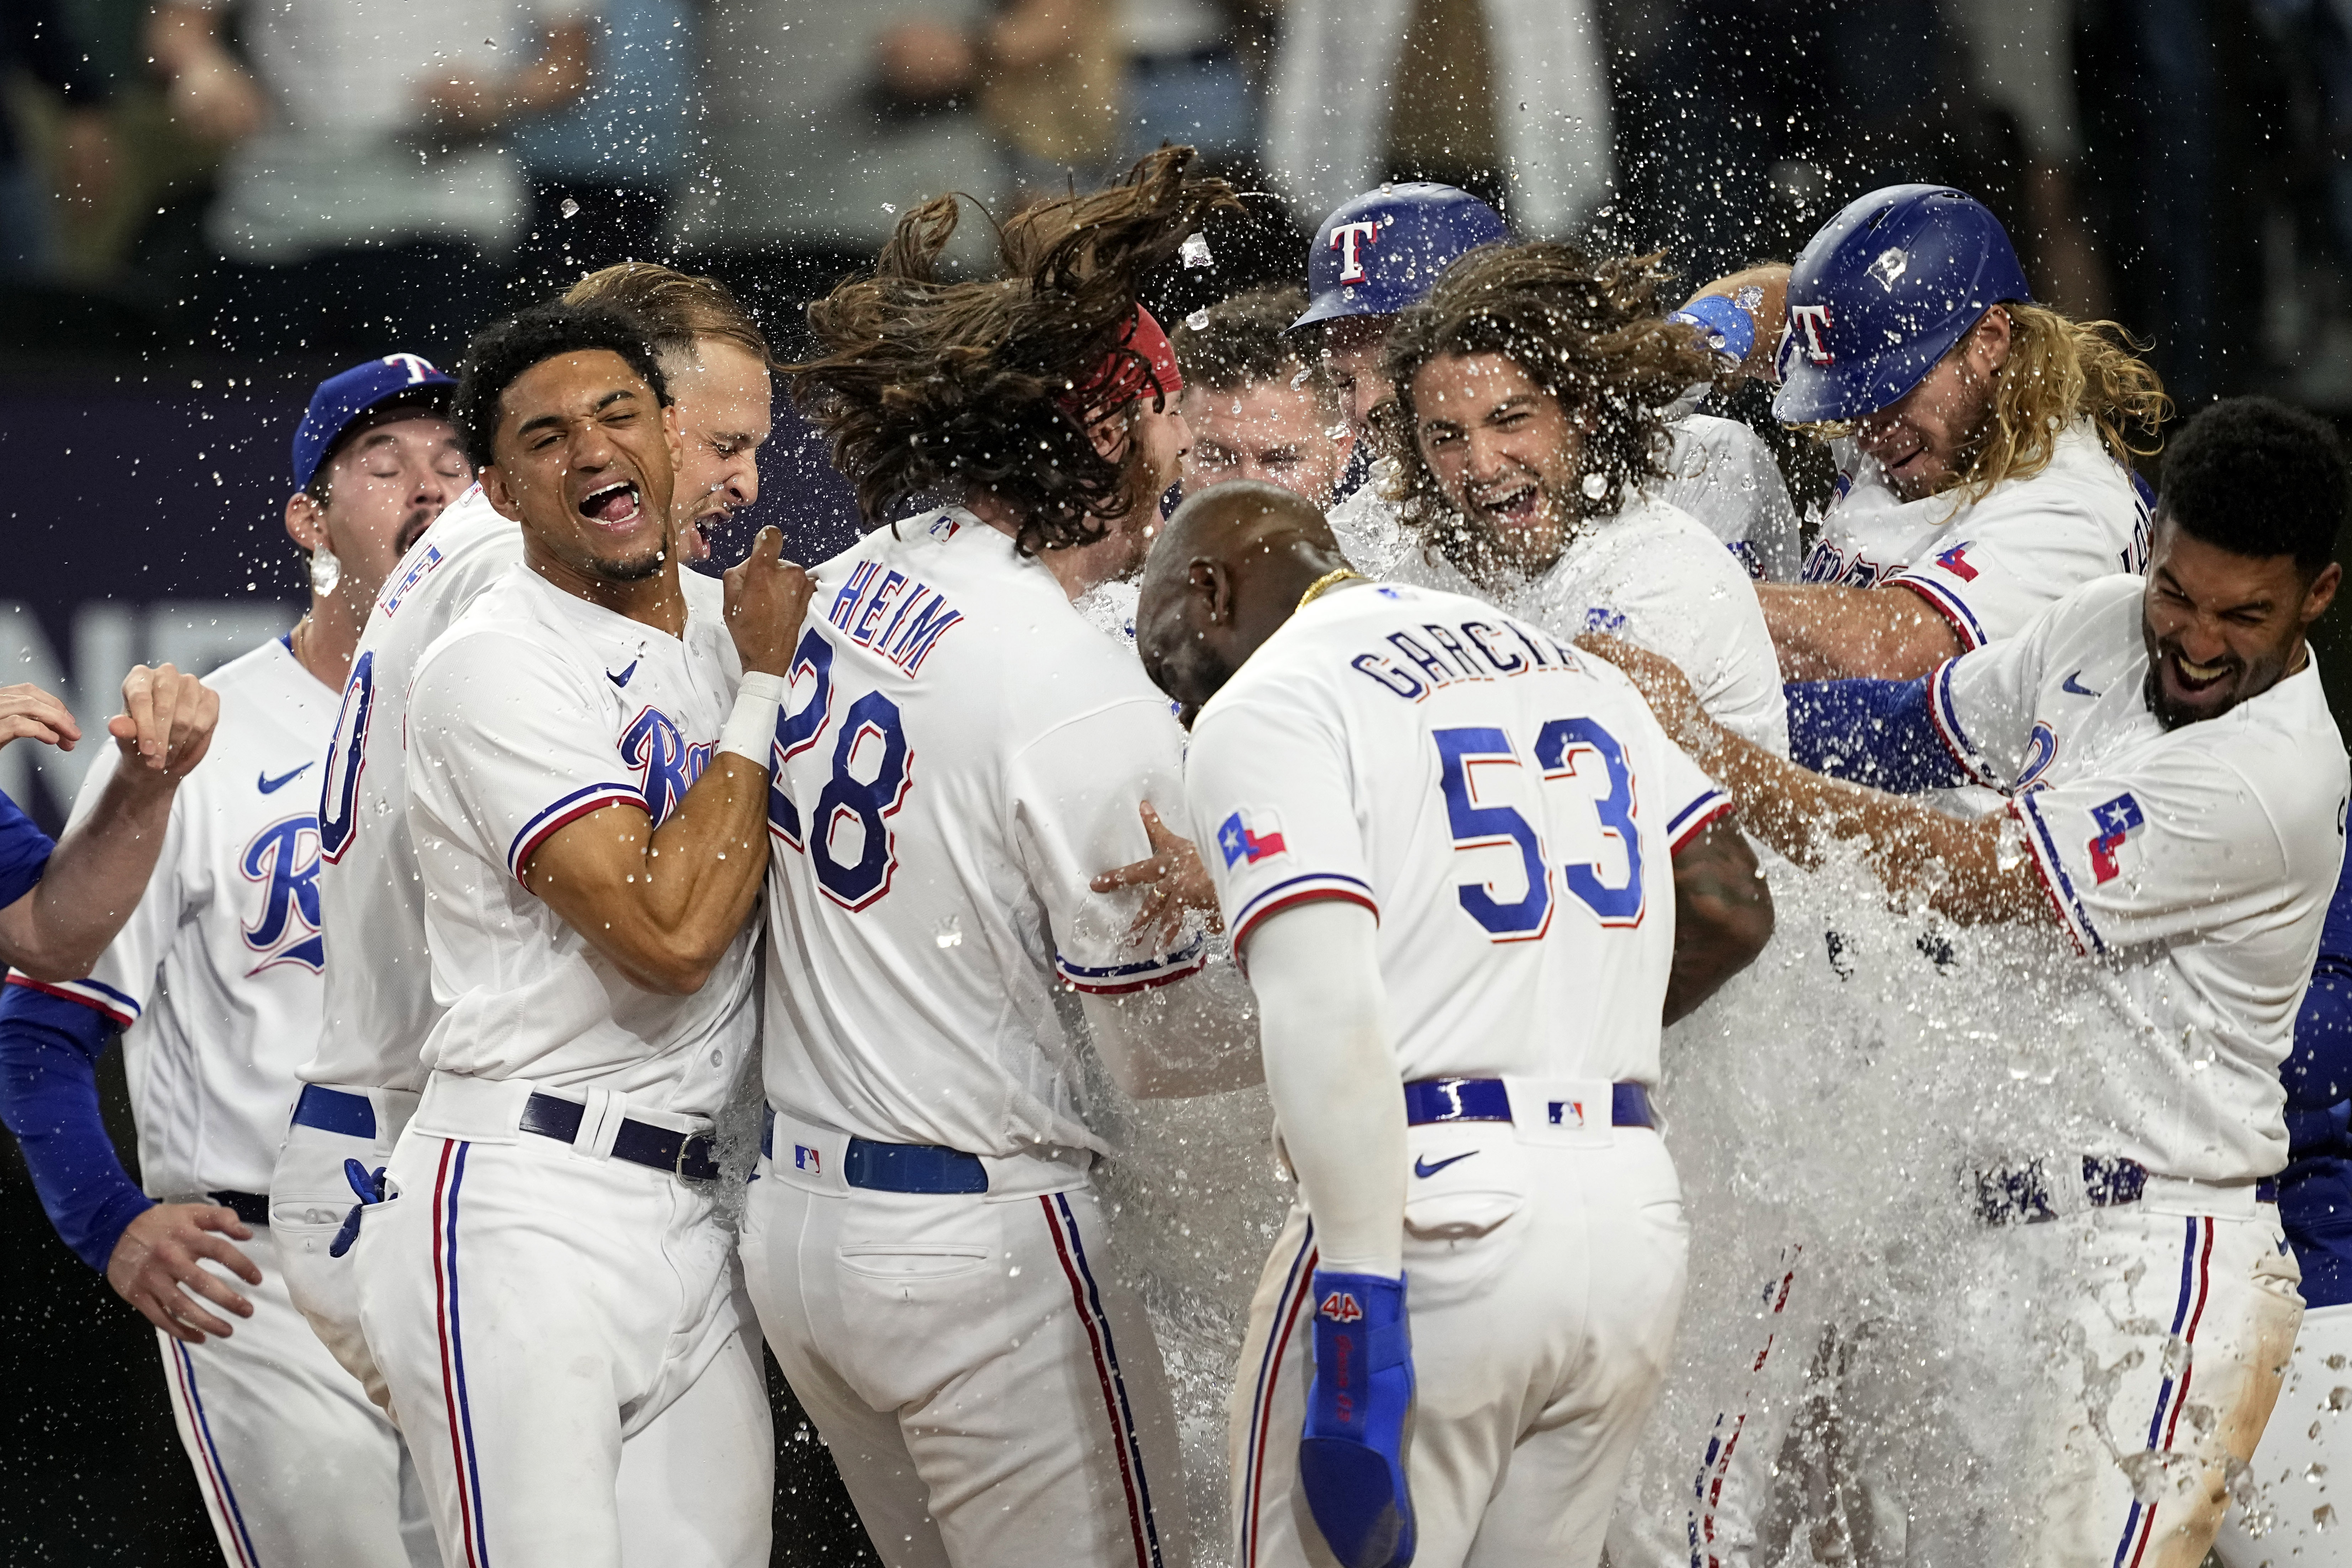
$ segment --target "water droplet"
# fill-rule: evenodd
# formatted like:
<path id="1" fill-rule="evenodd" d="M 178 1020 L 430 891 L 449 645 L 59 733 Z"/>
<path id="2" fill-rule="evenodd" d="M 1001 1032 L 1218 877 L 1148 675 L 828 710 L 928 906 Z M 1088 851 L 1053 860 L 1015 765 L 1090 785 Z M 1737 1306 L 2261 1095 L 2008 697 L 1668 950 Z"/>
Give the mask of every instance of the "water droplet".
<path id="1" fill-rule="evenodd" d="M 2323 1531 L 2334 1526 L 2336 1521 L 2336 1512 L 2331 1505 L 2325 1504 L 2315 1510 L 2312 1517 L 2315 1529 Z"/>
<path id="2" fill-rule="evenodd" d="M 1580 481 L 1580 489 L 1586 499 L 1598 500 L 1607 493 L 1609 483 L 1607 477 L 1600 473 L 1589 473 Z"/>
<path id="3" fill-rule="evenodd" d="M 1213 267 L 1214 260 L 1204 234 L 1195 232 L 1186 237 L 1181 245 L 1179 254 L 1184 267 L 1189 269 Z"/>
<path id="4" fill-rule="evenodd" d="M 559 210 L 562 216 L 567 219 L 573 217 L 580 212 L 581 206 L 576 199 L 567 197 L 561 203 Z"/>
<path id="5" fill-rule="evenodd" d="M 886 202 L 880 205 L 883 211 L 888 215 L 895 215 L 898 209 L 896 204 Z"/>
<path id="6" fill-rule="evenodd" d="M 1210 323 L 1210 311 L 1204 308 L 1192 312 L 1184 319 L 1184 326 L 1196 332 L 1205 331 Z"/>
<path id="7" fill-rule="evenodd" d="M 1313 373 L 1311 367 L 1303 365 L 1291 379 L 1289 385 L 1294 391 L 1303 387 Z"/>
<path id="8" fill-rule="evenodd" d="M 950 913 L 935 927 L 934 935 L 935 945 L 941 950 L 950 949 L 961 945 L 963 939 L 958 914 Z"/>

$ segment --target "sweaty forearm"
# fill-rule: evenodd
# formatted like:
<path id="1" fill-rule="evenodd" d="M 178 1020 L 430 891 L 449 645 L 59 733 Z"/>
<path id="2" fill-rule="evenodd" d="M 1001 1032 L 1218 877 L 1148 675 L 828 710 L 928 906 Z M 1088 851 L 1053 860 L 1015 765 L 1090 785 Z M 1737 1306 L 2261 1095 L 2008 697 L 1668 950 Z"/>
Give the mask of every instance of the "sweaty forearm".
<path id="1" fill-rule="evenodd" d="M 1896 680 L 1916 679 L 1963 650 L 1950 626 L 1916 594 L 1894 584 L 1874 590 L 1811 583 L 1807 584 L 1759 584 L 1757 592 L 1786 680 L 1809 681 L 1857 678 Z"/>
<path id="2" fill-rule="evenodd" d="M 1662 1018 L 1669 1025 L 1688 1015 L 1757 957 L 1771 935 L 1775 917 L 1769 891 L 1753 856 L 1736 828 L 1727 822 L 1706 829 L 1675 857 L 1675 940 Z"/>
<path id="3" fill-rule="evenodd" d="M 1322 1269 L 1392 1277 L 1401 1274 L 1407 1145 L 1403 1099 L 1377 958 L 1377 928 L 1371 912 L 1353 904 L 1325 900 L 1296 906 L 1263 921 L 1249 935 L 1247 959 L 1258 1004 L 1266 1081 L 1286 1152 L 1317 1227 Z"/>
<path id="4" fill-rule="evenodd" d="M 122 758 L 92 809 L 61 837 L 38 885 L 0 914 L 0 958 L 38 980 L 78 979 L 89 972 L 137 906 L 155 867 L 167 829 L 176 784 L 132 758 Z"/>
<path id="5" fill-rule="evenodd" d="M 656 973 L 682 968 L 695 975 L 694 990 L 740 931 L 763 883 L 767 864 L 766 819 L 769 772 L 741 755 L 719 752 L 667 819 L 649 836 L 641 879 L 634 886 L 651 964 Z"/>

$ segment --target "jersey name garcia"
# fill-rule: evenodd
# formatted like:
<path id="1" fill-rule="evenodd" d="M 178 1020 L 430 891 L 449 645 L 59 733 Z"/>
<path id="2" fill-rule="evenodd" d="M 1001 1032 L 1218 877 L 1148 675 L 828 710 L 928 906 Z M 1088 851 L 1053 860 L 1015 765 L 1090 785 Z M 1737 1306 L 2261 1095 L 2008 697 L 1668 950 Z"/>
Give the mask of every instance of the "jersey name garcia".
<path id="1" fill-rule="evenodd" d="M 2077 1089 L 2086 1152 L 2126 1155 L 2163 1176 L 2242 1183 L 2279 1171 L 2288 1151 L 2279 1078 L 2342 862 L 2347 761 L 2314 666 L 2219 717 L 2166 731 L 2147 707 L 2139 576 L 2115 576 L 2083 585 L 2055 603 L 2015 639 L 1948 661 L 1930 679 L 1933 718 L 1956 759 L 1987 785 L 2001 790 L 2058 921 L 2083 958 L 2048 982 L 2051 1035 L 2080 1052 L 2060 1081 Z"/>
<path id="2" fill-rule="evenodd" d="M 1528 623 L 1466 596 L 1391 584 L 1333 592 L 1299 611 L 1251 657 L 1197 717 L 1185 768 L 1192 827 L 1239 952 L 1257 922 L 1306 899 L 1343 899 L 1372 910 L 1403 1077 L 1507 1074 L 1657 1082 L 1661 1008 L 1674 950 L 1673 852 L 1730 809 L 1729 801 L 1668 739 L 1622 674 Z"/>
<path id="3" fill-rule="evenodd" d="M 1804 564 L 1803 581 L 1867 588 L 1896 583 L 1919 594 L 1950 624 L 1964 650 L 2013 637 L 2053 600 L 2092 578 L 2144 570 L 2151 540 L 2150 499 L 2129 471 L 2116 462 L 2086 419 L 2060 436 L 2048 466 L 2030 478 L 2003 480 L 1973 503 L 1949 493 L 1903 503 L 1888 489 L 1877 464 L 1849 439 L 1833 443 L 1842 471 L 1815 547 Z"/>
<path id="4" fill-rule="evenodd" d="M 564 826 L 613 805 L 637 805 L 659 826 L 708 765 L 741 678 L 717 581 L 680 572 L 688 615 L 680 638 L 572 596 L 518 564 L 476 599 L 420 660 L 409 700 L 406 814 L 420 867 L 436 1003 L 446 1010 L 422 1047 L 429 1071 L 619 1091 L 643 1109 L 706 1117 L 719 1108 L 754 1032 L 755 922 L 749 921 L 698 993 L 660 996 L 633 983 L 521 883 L 520 875 L 540 846 Z"/>
<path id="5" fill-rule="evenodd" d="M 422 1090 L 425 1074 L 417 1053 L 442 1011 L 434 1002 L 425 923 L 425 898 L 405 814 L 404 742 L 410 684 L 426 649 L 480 593 L 523 560 L 520 526 L 497 514 L 476 485 L 435 521 L 404 558 L 380 594 L 360 642 L 317 788 L 323 848 L 317 895 L 329 948 L 325 984 L 325 1028 L 301 1078 L 320 1084 Z"/>
<path id="6" fill-rule="evenodd" d="M 11 981 L 89 1005 L 121 1027 L 143 1188 L 164 1200 L 214 1191 L 266 1192 L 299 1086 L 296 1073 L 320 1037 L 321 958 L 316 774 L 334 713 L 334 693 L 310 673 L 279 637 L 205 677 L 220 696 L 220 717 L 208 754 L 178 787 L 155 872 L 130 920 L 87 978 L 54 985 L 11 975 Z M 77 798 L 76 816 L 89 811 L 121 759 L 105 736 Z"/>
<path id="7" fill-rule="evenodd" d="M 775 743 L 763 1053 L 767 1095 L 778 1109 L 861 1137 L 1007 1158 L 1044 1146 L 1103 1148 L 1087 1124 L 1075 1052 L 1085 1036 L 1064 1017 L 1062 990 L 1119 994 L 1183 980 L 1206 962 L 1198 941 L 1168 953 L 1135 950 L 1125 938 L 1134 899 L 1090 893 L 1092 875 L 1150 854 L 1138 809 L 1149 798 L 1172 817 L 1180 814 L 1181 731 L 1129 647 L 1087 624 L 1046 568 L 967 511 L 953 508 L 881 529 L 819 569 Z"/>

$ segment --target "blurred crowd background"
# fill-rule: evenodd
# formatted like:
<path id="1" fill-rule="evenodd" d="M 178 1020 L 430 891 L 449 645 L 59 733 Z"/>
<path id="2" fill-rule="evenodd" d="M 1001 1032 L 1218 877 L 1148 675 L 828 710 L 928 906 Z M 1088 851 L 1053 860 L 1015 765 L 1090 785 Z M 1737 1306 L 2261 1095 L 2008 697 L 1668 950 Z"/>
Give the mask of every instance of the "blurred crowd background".
<path id="1" fill-rule="evenodd" d="M 1151 302 L 1169 321 L 1256 282 L 1303 278 L 1306 244 L 1326 212 L 1385 178 L 1437 178 L 1485 195 L 1522 235 L 1664 252 L 1690 284 L 1797 247 L 1850 197 L 1895 180 L 1946 180 L 1978 194 L 2009 223 L 2041 299 L 2074 316 L 2116 318 L 2143 341 L 2186 413 L 2215 396 L 2258 390 L 2352 418 L 2352 0 L 0 0 L 0 461 L 8 470 L 0 681 L 35 680 L 100 718 L 124 668 L 142 658 L 207 668 L 285 628 L 304 583 L 281 525 L 289 437 L 314 382 L 358 358 L 409 350 L 451 364 L 473 328 L 614 260 L 646 258 L 721 277 L 755 307 L 785 358 L 802 350 L 801 306 L 870 258 L 901 211 L 944 190 L 973 197 L 957 255 L 984 266 L 990 225 L 1027 195 L 1095 184 L 1165 140 L 1192 143 L 1252 196 L 1209 232 L 1213 266 L 1181 269 Z M 0 1563 L 165 1564 L 217 1561 L 166 1414 L 149 1331 L 51 1237 L 10 1148 L 0 1159 Z M 780 406 L 759 503 L 732 532 L 780 521 L 803 561 L 847 542 L 854 508 L 807 429 Z M 779 1563 L 857 1561 L 855 1524 L 805 1426 L 781 1426 Z M 79 767 L 21 745 L 0 753 L 0 784 L 55 826 Z M 122 1116 L 119 1053 L 108 1065 L 110 1110 Z"/>

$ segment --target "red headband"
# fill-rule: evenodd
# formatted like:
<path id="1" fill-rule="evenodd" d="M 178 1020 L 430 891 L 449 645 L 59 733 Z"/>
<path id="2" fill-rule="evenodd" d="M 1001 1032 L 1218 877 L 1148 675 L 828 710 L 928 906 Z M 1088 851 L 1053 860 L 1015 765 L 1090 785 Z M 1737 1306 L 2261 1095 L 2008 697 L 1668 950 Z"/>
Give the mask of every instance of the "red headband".
<path id="1" fill-rule="evenodd" d="M 1154 390 L 1164 398 L 1173 398 L 1184 385 L 1171 341 L 1152 314 L 1139 303 L 1121 345 L 1111 353 L 1087 381 L 1057 400 L 1066 411 L 1088 426 Z"/>

